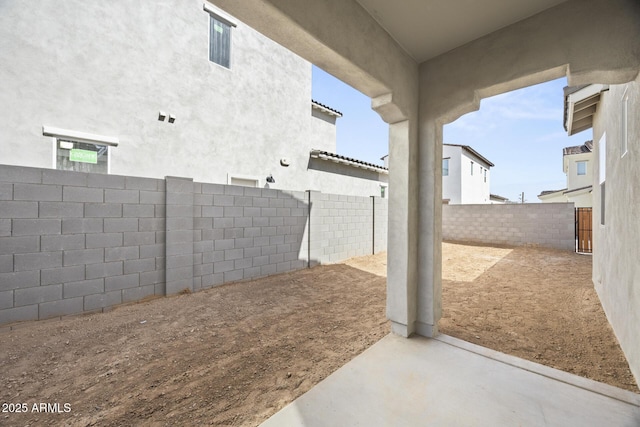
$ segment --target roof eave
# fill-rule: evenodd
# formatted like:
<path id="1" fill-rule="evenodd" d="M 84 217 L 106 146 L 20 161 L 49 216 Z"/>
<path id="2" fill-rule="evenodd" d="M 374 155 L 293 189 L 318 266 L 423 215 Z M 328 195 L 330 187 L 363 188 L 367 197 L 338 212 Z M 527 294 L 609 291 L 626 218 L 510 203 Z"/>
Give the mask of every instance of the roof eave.
<path id="1" fill-rule="evenodd" d="M 564 127 L 570 137 L 571 136 L 588 129 L 592 127 L 593 123 L 593 116 L 597 110 L 597 106 L 600 101 L 601 92 L 608 90 L 608 85 L 596 84 L 589 85 L 576 88 L 565 88 L 564 119 Z"/>

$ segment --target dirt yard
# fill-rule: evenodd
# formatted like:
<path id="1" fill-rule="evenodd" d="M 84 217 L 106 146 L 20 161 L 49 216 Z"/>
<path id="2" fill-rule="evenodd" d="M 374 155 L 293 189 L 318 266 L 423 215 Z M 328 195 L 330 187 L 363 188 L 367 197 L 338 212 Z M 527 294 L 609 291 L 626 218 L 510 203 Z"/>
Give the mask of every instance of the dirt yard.
<path id="1" fill-rule="evenodd" d="M 14 328 L 0 328 L 0 401 L 8 412 L 0 413 L 0 425 L 232 425 L 255 426 L 387 334 L 390 328 L 384 314 L 386 265 L 384 255 L 352 259 L 346 264 L 323 266 L 253 281 L 222 286 L 208 291 L 154 300 L 122 307 L 106 313 L 21 324 Z M 506 249 L 445 244 L 443 260 L 443 295 L 444 317 L 440 324 L 442 332 L 475 343 L 637 392 L 632 376 L 604 316 L 590 282 L 590 257 L 532 248 Z M 48 403 L 61 413 L 37 413 L 33 404 Z M 15 413 L 16 409 L 27 409 L 26 413 Z"/>

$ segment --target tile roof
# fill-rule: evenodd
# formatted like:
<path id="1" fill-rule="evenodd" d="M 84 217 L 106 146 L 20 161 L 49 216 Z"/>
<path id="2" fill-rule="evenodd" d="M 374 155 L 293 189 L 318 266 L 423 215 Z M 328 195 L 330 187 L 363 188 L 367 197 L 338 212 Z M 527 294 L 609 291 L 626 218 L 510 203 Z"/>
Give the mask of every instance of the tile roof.
<path id="1" fill-rule="evenodd" d="M 355 167 L 373 171 L 385 174 L 388 174 L 388 168 L 378 165 L 370 163 L 329 152 L 320 150 L 312 149 L 309 155 L 313 158 L 317 158 L 323 160 L 329 160 L 337 163 L 341 163 L 347 165 Z"/>
<path id="2" fill-rule="evenodd" d="M 324 112 L 327 114 L 338 117 L 342 117 L 343 115 L 341 112 L 321 103 L 316 101 L 312 99 L 311 101 L 312 105 L 312 108 L 314 108 Z"/>
<path id="3" fill-rule="evenodd" d="M 563 154 L 564 156 L 569 155 L 589 153 L 593 151 L 593 142 L 594 141 L 590 140 L 584 143 L 584 144 L 580 146 L 576 146 L 568 147 L 563 148 Z"/>

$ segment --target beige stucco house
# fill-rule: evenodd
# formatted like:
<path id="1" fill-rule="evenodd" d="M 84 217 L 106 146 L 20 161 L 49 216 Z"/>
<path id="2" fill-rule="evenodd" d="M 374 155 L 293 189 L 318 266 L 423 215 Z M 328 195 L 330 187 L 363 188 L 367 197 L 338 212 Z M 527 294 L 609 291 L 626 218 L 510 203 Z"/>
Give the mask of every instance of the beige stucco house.
<path id="1" fill-rule="evenodd" d="M 563 147 L 563 170 L 567 178 L 567 184 L 566 188 L 560 190 L 544 191 L 537 197 L 544 203 L 565 203 L 569 202 L 574 203 L 575 207 L 592 207 L 592 192 L 593 170 L 594 165 L 593 158 L 593 141 L 586 141 L 582 146 Z"/>
<path id="2" fill-rule="evenodd" d="M 635 376 L 639 379 L 640 343 L 640 292 L 640 255 L 637 242 L 640 237 L 640 224 L 637 219 L 640 212 L 640 76 L 627 83 L 604 86 L 596 84 L 585 87 L 591 94 L 592 113 L 587 116 L 576 113 L 577 108 L 571 108 L 572 99 L 567 95 L 565 113 L 567 130 L 579 128 L 592 129 L 594 142 L 593 148 L 591 184 L 593 188 L 593 281 L 605 311 Z"/>

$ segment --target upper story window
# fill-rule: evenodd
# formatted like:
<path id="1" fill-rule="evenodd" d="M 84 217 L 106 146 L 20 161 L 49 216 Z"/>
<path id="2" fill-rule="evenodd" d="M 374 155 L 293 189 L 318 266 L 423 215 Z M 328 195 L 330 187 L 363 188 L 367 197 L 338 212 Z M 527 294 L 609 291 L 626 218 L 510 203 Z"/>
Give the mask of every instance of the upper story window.
<path id="1" fill-rule="evenodd" d="M 577 175 L 586 175 L 587 171 L 587 162 L 585 161 L 578 161 L 577 164 Z"/>
<path id="2" fill-rule="evenodd" d="M 231 19 L 227 18 L 208 4 L 204 3 L 204 8 L 210 15 L 209 48 L 209 60 L 226 68 L 230 68 L 231 54 L 231 29 L 237 25 Z"/>
<path id="3" fill-rule="evenodd" d="M 486 184 L 487 180 L 487 169 L 484 169 L 484 181 Z"/>
<path id="4" fill-rule="evenodd" d="M 449 174 L 449 158 L 444 158 L 442 164 L 442 176 L 448 176 Z"/>
<path id="5" fill-rule="evenodd" d="M 474 169 L 474 163 L 472 160 L 470 163 L 470 174 L 473 175 Z"/>

